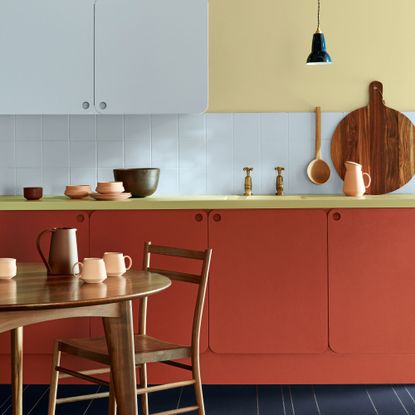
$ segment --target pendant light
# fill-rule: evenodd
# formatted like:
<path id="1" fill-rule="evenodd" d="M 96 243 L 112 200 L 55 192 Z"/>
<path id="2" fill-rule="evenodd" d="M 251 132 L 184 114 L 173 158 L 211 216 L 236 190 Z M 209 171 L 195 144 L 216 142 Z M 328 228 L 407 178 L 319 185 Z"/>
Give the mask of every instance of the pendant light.
<path id="1" fill-rule="evenodd" d="M 312 45 L 312 50 L 310 54 L 307 59 L 307 65 L 312 65 L 331 64 L 332 62 L 331 58 L 326 49 L 326 44 L 325 40 L 324 35 L 320 28 L 320 0 L 318 0 L 317 26 L 317 29 L 313 36 Z"/>

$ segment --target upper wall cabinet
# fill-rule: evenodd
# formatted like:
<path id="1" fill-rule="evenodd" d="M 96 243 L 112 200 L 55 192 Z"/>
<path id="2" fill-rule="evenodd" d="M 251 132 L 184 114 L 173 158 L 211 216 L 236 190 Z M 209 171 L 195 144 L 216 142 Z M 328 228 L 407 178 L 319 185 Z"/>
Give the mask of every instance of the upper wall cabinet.
<path id="1" fill-rule="evenodd" d="M 104 113 L 202 113 L 207 107 L 208 54 L 207 45 L 207 15 L 208 9 L 207 0 L 97 0 L 95 7 L 95 92 L 97 111 Z"/>
<path id="2" fill-rule="evenodd" d="M 0 5 L 0 48 L 2 60 L 0 67 L 0 114 L 43 114 L 134 113 L 202 113 L 207 107 L 208 52 L 207 47 L 207 0 L 1 0 Z"/>
<path id="3" fill-rule="evenodd" d="M 93 37 L 93 0 L 2 0 L 0 4 L 0 54 L 1 58 L 0 71 L 0 114 L 28 114 L 87 113 L 93 111 Z"/>

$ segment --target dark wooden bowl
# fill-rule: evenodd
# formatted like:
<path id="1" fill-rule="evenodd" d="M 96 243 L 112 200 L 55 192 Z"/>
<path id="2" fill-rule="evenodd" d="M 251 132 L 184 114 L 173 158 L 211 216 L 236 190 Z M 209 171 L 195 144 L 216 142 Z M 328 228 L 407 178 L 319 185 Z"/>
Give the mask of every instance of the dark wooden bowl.
<path id="1" fill-rule="evenodd" d="M 24 197 L 28 200 L 38 200 L 42 198 L 43 196 L 43 188 L 41 187 L 24 187 L 23 189 L 23 193 Z"/>
<path id="2" fill-rule="evenodd" d="M 130 192 L 133 197 L 145 197 L 153 194 L 156 190 L 158 185 L 160 172 L 160 168 L 129 168 L 125 169 L 114 169 L 113 171 L 115 181 L 122 181 L 126 192 Z"/>

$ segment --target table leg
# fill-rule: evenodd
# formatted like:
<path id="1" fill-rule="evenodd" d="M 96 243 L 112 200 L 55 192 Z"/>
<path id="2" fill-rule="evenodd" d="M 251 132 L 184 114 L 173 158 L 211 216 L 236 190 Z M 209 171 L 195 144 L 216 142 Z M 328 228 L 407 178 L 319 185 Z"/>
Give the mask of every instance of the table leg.
<path id="1" fill-rule="evenodd" d="M 12 395 L 12 415 L 23 415 L 23 346 L 23 327 L 18 327 L 15 329 L 11 330 L 11 361 L 12 369 L 11 367 Z"/>
<path id="2" fill-rule="evenodd" d="M 137 415 L 136 380 L 133 328 L 131 300 L 119 303 L 120 317 L 104 317 L 103 320 L 107 344 L 111 362 L 112 377 L 117 405 L 119 415 Z"/>

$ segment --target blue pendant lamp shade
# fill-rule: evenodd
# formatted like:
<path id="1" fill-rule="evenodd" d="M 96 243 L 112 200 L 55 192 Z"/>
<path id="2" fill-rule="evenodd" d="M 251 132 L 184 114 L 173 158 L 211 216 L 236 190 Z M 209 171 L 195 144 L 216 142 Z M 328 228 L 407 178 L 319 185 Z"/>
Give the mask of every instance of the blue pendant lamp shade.
<path id="1" fill-rule="evenodd" d="M 312 50 L 310 54 L 307 59 L 307 65 L 312 65 L 331 64 L 332 60 L 326 49 L 326 45 L 325 38 L 323 33 L 320 29 L 320 0 L 318 0 L 318 13 L 317 17 L 318 21 L 318 26 L 316 31 L 313 36 L 312 45 Z"/>

